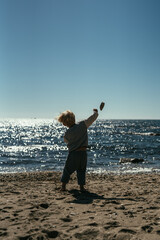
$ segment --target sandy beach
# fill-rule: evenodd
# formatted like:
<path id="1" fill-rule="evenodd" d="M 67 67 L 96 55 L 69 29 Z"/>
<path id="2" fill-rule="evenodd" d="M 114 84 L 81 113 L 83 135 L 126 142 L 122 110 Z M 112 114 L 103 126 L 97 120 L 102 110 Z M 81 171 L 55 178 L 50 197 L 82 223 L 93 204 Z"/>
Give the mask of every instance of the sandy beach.
<path id="1" fill-rule="evenodd" d="M 36 173 L 0 174 L 0 240 L 28 240 L 61 239 L 65 240 L 74 239 L 79 239 L 84 240 L 88 239 L 111 240 L 128 240 L 132 239 L 137 240 L 156 240 L 160 239 L 160 174 L 152 173 L 153 174 L 109 175 L 87 174 L 87 183 L 86 187 L 88 192 L 84 193 L 80 193 L 77 184 L 75 175 L 73 175 L 66 192 L 60 192 L 61 185 L 59 181 L 61 173 L 55 172 L 40 172 Z"/>

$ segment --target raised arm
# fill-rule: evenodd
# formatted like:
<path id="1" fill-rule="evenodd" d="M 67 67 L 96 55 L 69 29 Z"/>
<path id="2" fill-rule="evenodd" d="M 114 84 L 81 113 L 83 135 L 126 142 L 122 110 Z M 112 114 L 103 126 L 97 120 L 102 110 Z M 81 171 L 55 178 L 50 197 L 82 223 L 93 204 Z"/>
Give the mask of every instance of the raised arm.
<path id="1" fill-rule="evenodd" d="M 84 120 L 85 124 L 86 124 L 87 128 L 92 125 L 93 122 L 97 119 L 98 115 L 98 110 L 97 109 L 93 109 L 94 112 L 88 119 Z"/>

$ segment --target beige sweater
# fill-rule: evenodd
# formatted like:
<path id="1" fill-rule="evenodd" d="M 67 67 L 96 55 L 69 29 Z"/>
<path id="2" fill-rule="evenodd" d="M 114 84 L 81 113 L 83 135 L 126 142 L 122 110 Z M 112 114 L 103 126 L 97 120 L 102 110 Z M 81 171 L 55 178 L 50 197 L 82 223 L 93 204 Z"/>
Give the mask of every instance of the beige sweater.
<path id="1" fill-rule="evenodd" d="M 64 136 L 64 140 L 67 144 L 69 151 L 72 151 L 80 147 L 87 147 L 88 145 L 88 139 L 87 128 L 96 120 L 98 116 L 98 112 L 96 111 L 94 111 L 94 112 L 89 118 L 78 123 L 74 125 L 66 131 L 66 132 Z"/>

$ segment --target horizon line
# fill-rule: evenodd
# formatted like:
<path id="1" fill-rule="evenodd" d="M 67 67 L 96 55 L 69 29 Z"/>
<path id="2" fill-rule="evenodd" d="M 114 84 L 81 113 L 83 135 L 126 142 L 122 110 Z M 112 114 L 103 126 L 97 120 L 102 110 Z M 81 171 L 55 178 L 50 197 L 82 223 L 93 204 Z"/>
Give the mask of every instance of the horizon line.
<path id="1" fill-rule="evenodd" d="M 18 119 L 16 120 L 20 119 L 18 120 L 23 119 L 29 119 L 36 120 L 41 119 L 56 120 L 56 119 L 50 117 L 46 118 L 48 117 L 3 117 L 1 118 L 0 116 L 0 120 L 13 119 Z M 97 121 L 100 120 L 160 120 L 160 118 L 98 118 Z"/>

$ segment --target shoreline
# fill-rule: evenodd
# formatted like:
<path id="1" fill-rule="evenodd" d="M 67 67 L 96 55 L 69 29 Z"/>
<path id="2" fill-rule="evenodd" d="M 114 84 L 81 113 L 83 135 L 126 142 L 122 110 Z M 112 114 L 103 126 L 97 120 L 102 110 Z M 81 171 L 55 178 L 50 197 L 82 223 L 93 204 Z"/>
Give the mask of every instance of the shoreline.
<path id="1" fill-rule="evenodd" d="M 78 240 L 76 239 L 85 240 L 138 240 L 160 240 L 160 198 L 159 194 L 160 188 L 160 173 L 154 173 L 122 174 L 118 175 L 112 174 L 87 173 L 86 178 L 86 188 L 88 192 L 80 194 L 75 174 L 73 174 L 65 192 L 60 191 L 61 185 L 60 180 L 61 172 L 45 171 L 47 172 L 29 172 L 0 174 L 0 194 L 1 198 L 0 207 L 0 220 L 1 224 L 0 229 L 0 239 L 5 240 L 44 240 L 49 239 Z"/>
<path id="2" fill-rule="evenodd" d="M 118 175 L 116 176 L 125 175 L 136 175 L 155 174 L 159 174 L 160 176 L 160 170 L 159 168 L 151 169 L 149 168 L 145 171 L 143 171 L 139 169 L 134 171 L 130 170 L 126 170 L 120 171 L 122 170 L 117 171 L 107 170 L 87 170 L 86 173 L 88 175 Z M 6 175 L 24 175 L 24 176 L 27 175 L 41 175 L 47 174 L 45 175 L 52 174 L 62 174 L 63 170 L 63 169 L 61 170 L 36 170 L 38 171 L 33 170 L 29 171 L 11 172 L 0 172 L 0 179 L 1 181 L 1 176 Z"/>

